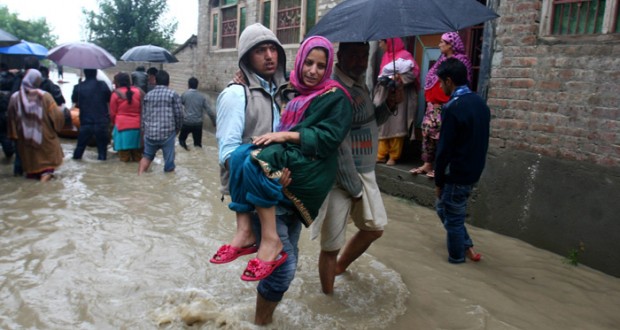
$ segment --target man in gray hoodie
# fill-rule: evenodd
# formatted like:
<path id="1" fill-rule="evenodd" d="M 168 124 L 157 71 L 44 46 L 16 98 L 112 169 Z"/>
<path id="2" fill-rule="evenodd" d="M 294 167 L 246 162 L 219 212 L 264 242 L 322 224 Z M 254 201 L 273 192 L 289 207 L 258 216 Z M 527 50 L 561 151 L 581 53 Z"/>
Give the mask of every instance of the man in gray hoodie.
<path id="1" fill-rule="evenodd" d="M 252 137 L 276 131 L 280 118 L 279 100 L 281 91 L 286 85 L 285 69 L 286 57 L 282 46 L 273 32 L 257 22 L 247 27 L 240 35 L 238 50 L 239 66 L 247 84 L 231 84 L 218 96 L 217 103 L 216 138 L 218 143 L 219 159 L 223 194 L 228 194 L 228 161 L 231 153 L 242 144 L 251 143 Z M 288 254 L 287 260 L 269 276 L 258 283 L 257 290 L 257 298 L 255 322 L 258 326 L 271 323 L 274 310 L 288 288 L 294 277 L 297 265 L 298 244 L 301 228 L 301 222 L 293 209 L 278 206 L 276 221 L 277 231 L 283 246 L 283 251 Z M 247 233 L 244 237 L 256 237 L 256 245 L 260 244 L 260 224 L 257 217 L 253 215 L 253 228 L 238 228 L 238 232 Z M 255 242 L 243 242 L 240 237 L 235 237 L 231 243 L 232 247 L 243 247 Z M 284 186 L 290 181 L 283 177 L 279 182 Z"/>

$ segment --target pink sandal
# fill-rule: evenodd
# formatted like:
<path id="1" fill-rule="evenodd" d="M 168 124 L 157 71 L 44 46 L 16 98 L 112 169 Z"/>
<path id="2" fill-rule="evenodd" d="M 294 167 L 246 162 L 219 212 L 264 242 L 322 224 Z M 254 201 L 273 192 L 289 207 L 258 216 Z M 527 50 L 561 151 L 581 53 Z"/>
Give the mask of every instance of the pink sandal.
<path id="1" fill-rule="evenodd" d="M 217 264 L 221 264 L 231 262 L 235 260 L 239 257 L 245 255 L 255 253 L 258 251 L 258 247 L 256 245 L 252 245 L 247 247 L 237 248 L 227 244 L 222 246 L 221 246 L 210 260 L 211 263 Z"/>
<path id="2" fill-rule="evenodd" d="M 242 280 L 247 281 L 256 281 L 261 280 L 269 276 L 274 270 L 285 262 L 288 256 L 287 252 L 281 251 L 278 258 L 273 261 L 264 261 L 257 258 L 254 258 L 249 261 L 248 264 L 241 277 Z"/>

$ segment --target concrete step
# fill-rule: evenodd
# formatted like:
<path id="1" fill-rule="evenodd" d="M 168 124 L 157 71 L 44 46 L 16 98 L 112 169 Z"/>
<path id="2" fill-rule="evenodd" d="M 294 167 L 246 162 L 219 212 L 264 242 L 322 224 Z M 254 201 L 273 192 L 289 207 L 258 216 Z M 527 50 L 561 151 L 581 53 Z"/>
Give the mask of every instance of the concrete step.
<path id="1" fill-rule="evenodd" d="M 406 199 L 415 201 L 417 204 L 430 207 L 434 207 L 435 199 L 435 187 L 434 180 L 424 175 L 412 175 L 408 171 L 423 164 L 406 163 L 402 164 L 397 163 L 395 166 L 388 166 L 384 164 L 377 164 L 375 171 L 378 184 L 381 191 L 387 194 L 401 197 Z"/>

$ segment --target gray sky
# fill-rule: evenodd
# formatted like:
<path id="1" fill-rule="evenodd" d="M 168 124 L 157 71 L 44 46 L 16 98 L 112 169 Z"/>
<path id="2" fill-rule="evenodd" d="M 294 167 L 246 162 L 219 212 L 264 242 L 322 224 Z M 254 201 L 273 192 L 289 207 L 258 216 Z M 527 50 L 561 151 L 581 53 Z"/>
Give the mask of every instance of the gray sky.
<path id="1" fill-rule="evenodd" d="M 58 44 L 82 40 L 84 22 L 84 17 L 82 13 L 82 8 L 89 10 L 98 10 L 97 0 L 1 0 L 0 5 L 6 6 L 11 13 L 17 14 L 20 19 L 27 20 L 44 17 L 53 30 L 52 33 L 58 36 Z M 168 0 L 168 12 L 165 18 L 171 20 L 175 17 L 178 22 L 178 27 L 175 36 L 176 43 L 183 43 L 193 34 L 197 34 L 198 0 Z"/>

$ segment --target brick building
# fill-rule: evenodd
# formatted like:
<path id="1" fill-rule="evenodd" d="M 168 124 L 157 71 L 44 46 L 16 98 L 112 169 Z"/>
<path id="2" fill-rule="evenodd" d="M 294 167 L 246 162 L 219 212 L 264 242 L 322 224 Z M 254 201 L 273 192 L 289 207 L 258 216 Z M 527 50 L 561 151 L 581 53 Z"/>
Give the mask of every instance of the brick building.
<path id="1" fill-rule="evenodd" d="M 471 222 L 476 225 L 515 237 L 566 256 L 570 250 L 586 248 L 578 254 L 580 262 L 620 277 L 620 256 L 614 252 L 620 250 L 620 244 L 611 233 L 620 232 L 620 133 L 620 45 L 619 0 L 487 0 L 486 4 L 502 16 L 477 28 L 478 33 L 461 33 L 477 51 L 474 56 L 478 61 L 477 91 L 487 99 L 493 113 L 491 145 L 487 167 L 470 206 Z M 317 20 L 340 1 L 332 0 L 199 0 L 199 26 L 194 64 L 202 89 L 218 92 L 225 87 L 238 67 L 236 44 L 240 32 L 247 25 L 260 22 L 272 29 L 283 42 L 290 69 L 299 42 Z M 413 178 L 404 170 L 397 168 L 377 169 L 385 191 L 412 199 L 423 204 L 432 205 L 432 183 L 425 179 Z M 436 35 L 414 38 L 409 47 L 422 67 L 431 59 L 423 57 L 436 45 Z"/>

